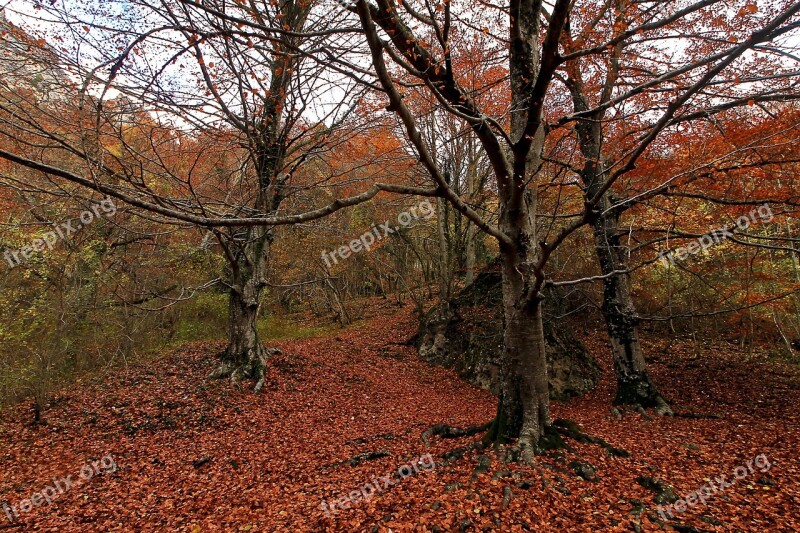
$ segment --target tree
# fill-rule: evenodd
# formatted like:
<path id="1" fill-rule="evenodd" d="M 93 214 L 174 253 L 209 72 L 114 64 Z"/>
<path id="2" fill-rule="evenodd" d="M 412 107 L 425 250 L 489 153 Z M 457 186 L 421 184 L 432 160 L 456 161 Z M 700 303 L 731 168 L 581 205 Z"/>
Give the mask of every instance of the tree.
<path id="1" fill-rule="evenodd" d="M 602 310 L 611 343 L 617 380 L 616 403 L 634 406 L 655 407 L 661 414 L 671 414 L 671 410 L 650 379 L 640 341 L 630 279 L 629 248 L 622 242 L 629 232 L 620 219 L 627 211 L 682 183 L 678 176 L 662 176 L 649 182 L 650 190 L 622 190 L 623 177 L 635 170 L 635 165 L 625 165 L 626 154 L 636 150 L 637 132 L 653 128 L 653 122 L 641 119 L 658 99 L 650 90 L 661 86 L 653 84 L 647 40 L 632 43 L 622 37 L 644 15 L 624 2 L 612 2 L 591 13 L 580 13 L 569 20 L 563 35 L 563 47 L 566 53 L 578 53 L 582 47 L 613 43 L 608 52 L 601 56 L 583 57 L 567 62 L 564 80 L 572 99 L 575 135 L 583 161 L 576 171 L 580 177 L 586 202 L 599 195 L 598 214 L 591 223 L 595 242 L 595 251 L 602 275 L 603 291 Z M 766 47 L 765 51 L 726 67 L 726 76 L 733 77 L 733 83 L 721 78 L 713 82 L 714 90 L 692 99 L 691 107 L 677 113 L 671 124 L 685 126 L 693 122 L 711 120 L 717 115 L 747 104 L 790 101 L 799 97 L 796 70 L 773 49 Z M 727 42 L 712 43 L 703 34 L 673 35 L 668 26 L 647 37 L 649 41 L 660 36 L 664 42 L 681 39 L 696 45 L 687 55 L 662 67 L 676 73 L 682 70 L 687 73 L 726 53 Z M 734 42 L 746 42 L 749 32 L 758 32 L 760 22 L 752 15 L 758 11 L 754 4 L 746 4 L 729 20 L 716 19 L 715 23 Z M 671 75 L 672 91 L 687 90 L 695 82 L 691 74 Z M 634 80 L 642 90 L 640 94 L 626 100 L 624 110 L 616 105 Z M 617 168 L 617 186 L 603 190 L 609 174 Z M 703 165 L 703 156 L 695 151 L 692 163 L 697 166 Z M 590 23 L 594 30 L 586 31 Z"/>
<path id="2" fill-rule="evenodd" d="M 390 101 L 387 109 L 400 118 L 409 141 L 443 197 L 481 229 L 499 242 L 502 261 L 505 327 L 498 414 L 487 438 L 502 441 L 518 438 L 518 449 L 527 460 L 536 450 L 550 422 L 542 324 L 542 289 L 548 282 L 547 263 L 554 251 L 582 226 L 596 223 L 603 211 L 602 202 L 615 182 L 636 166 L 662 133 L 682 123 L 694 103 L 720 74 L 755 49 L 795 29 L 799 5 L 785 3 L 756 24 L 757 28 L 741 41 L 735 36 L 705 50 L 702 58 L 675 68 L 658 66 L 666 51 L 655 46 L 643 51 L 652 59 L 643 82 L 627 85 L 608 102 L 590 102 L 587 110 L 571 114 L 565 106 L 558 80 L 578 62 L 607 58 L 615 49 L 660 38 L 663 31 L 705 39 L 706 21 L 717 16 L 716 1 L 618 4 L 630 23 L 610 36 L 599 35 L 593 43 L 596 4 L 557 0 L 551 5 L 531 0 L 511 0 L 508 4 L 474 5 L 463 11 L 451 2 L 423 3 L 359 0 L 354 7 L 369 45 L 373 72 Z M 575 183 L 560 170 L 571 165 L 569 160 L 558 160 L 556 148 L 563 129 L 601 109 L 620 110 L 645 91 L 654 104 L 652 120 L 644 121 L 615 167 L 593 175 L 592 193 L 580 199 L 581 209 L 569 213 L 569 202 L 560 202 L 549 216 L 541 211 L 539 188 L 549 183 L 562 191 L 554 196 L 575 199 L 569 192 Z M 499 223 L 489 224 L 454 192 L 420 132 L 419 121 L 405 101 L 408 91 L 429 91 L 443 109 L 472 128 L 492 166 L 498 192 Z M 464 38 L 481 30 L 473 22 L 477 17 L 487 33 L 503 33 L 509 55 L 502 44 L 495 47 L 508 63 L 508 80 L 504 86 L 510 105 L 505 116 L 492 116 L 480 107 L 460 83 L 459 64 L 452 55 L 451 38 Z M 579 19 L 582 15 L 587 22 L 573 50 L 563 48 L 563 37 L 571 18 Z M 407 75 L 417 82 L 413 85 L 404 80 Z"/>
<path id="3" fill-rule="evenodd" d="M 42 161 L 39 150 L 0 151 L 0 157 L 60 180 L 66 180 L 120 200 L 159 222 L 207 229 L 215 237 L 229 265 L 229 342 L 215 377 L 253 378 L 259 391 L 264 384 L 265 350 L 258 335 L 257 322 L 276 227 L 315 220 L 371 199 L 381 191 L 433 195 L 433 189 L 376 183 L 366 190 L 346 195 L 328 177 L 302 173 L 307 162 L 323 158 L 340 125 L 351 118 L 359 87 L 346 79 L 332 79 L 327 64 L 309 60 L 309 52 L 337 33 L 329 28 L 329 17 L 310 0 L 287 0 L 257 4 L 179 0 L 164 2 L 103 2 L 72 6 L 35 6 L 49 16 L 49 39 L 63 43 L 59 51 L 50 47 L 60 67 L 82 83 L 67 93 L 76 100 L 76 120 L 61 122 L 58 128 L 37 118 L 48 113 L 28 113 L 41 107 L 37 101 L 3 101 L 0 106 L 11 118 L 6 136 L 13 138 L 29 132 L 46 148 L 50 161 L 57 161 L 60 152 L 86 165 L 79 171 Z M 126 127 L 109 93 L 142 112 L 125 115 L 130 119 L 145 114 L 169 135 L 165 141 L 143 149 L 125 137 Z M 233 166 L 217 165 L 208 173 L 209 152 L 196 153 L 193 162 L 172 157 L 184 138 L 195 139 L 204 136 L 210 150 L 233 154 Z M 282 208 L 292 197 L 296 214 L 286 214 Z M 39 48 L 47 46 L 44 37 L 36 42 Z M 95 139 L 90 150 L 85 139 Z"/>

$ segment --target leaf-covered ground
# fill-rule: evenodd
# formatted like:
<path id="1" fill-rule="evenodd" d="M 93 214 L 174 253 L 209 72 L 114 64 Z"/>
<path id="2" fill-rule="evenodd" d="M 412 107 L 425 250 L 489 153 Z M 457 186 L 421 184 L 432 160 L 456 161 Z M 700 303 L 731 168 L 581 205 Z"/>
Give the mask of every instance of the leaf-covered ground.
<path id="1" fill-rule="evenodd" d="M 147 364 L 134 365 L 100 381 L 87 381 L 62 392 L 45 414 L 46 425 L 32 426 L 25 405 L 5 413 L 0 428 L 0 500 L 15 506 L 47 486 L 53 477 L 78 476 L 83 466 L 110 454 L 119 468 L 114 472 L 103 472 L 59 495 L 53 502 L 20 515 L 21 531 L 193 531 L 656 531 L 688 524 L 682 531 L 800 531 L 800 469 L 797 461 L 800 381 L 796 367 L 757 356 L 748 358 L 730 345 L 703 346 L 657 339 L 646 344 L 655 378 L 679 412 L 720 417 L 652 418 L 631 411 L 615 418 L 609 409 L 613 386 L 608 352 L 601 334 L 588 333 L 584 341 L 604 366 L 603 382 L 594 392 L 569 404 L 554 404 L 552 416 L 577 421 L 584 431 L 630 453 L 630 458 L 611 454 L 600 445 L 566 439 L 572 449 L 543 456 L 534 467 L 502 463 L 500 451 L 476 449 L 449 461 L 440 456 L 479 440 L 479 436 L 421 441 L 422 432 L 438 422 L 463 427 L 489 422 L 496 408 L 493 396 L 461 382 L 452 372 L 419 362 L 412 347 L 402 345 L 416 328 L 409 309 L 385 308 L 374 317 L 329 337 L 279 343 L 282 354 L 271 362 L 266 390 L 255 396 L 247 387 L 205 380 L 222 345 L 192 345 Z M 716 495 L 663 523 L 654 500 L 656 493 L 636 481 L 640 477 L 668 483 L 683 497 L 723 475 L 732 482 L 735 470 L 762 453 L 770 463 L 768 472 L 754 471 Z M 436 459 L 436 467 L 414 473 L 367 501 L 359 501 L 329 517 L 320 507 L 429 453 Z M 575 475 L 575 460 L 594 466 L 597 480 L 590 482 Z M 386 452 L 387 456 L 361 462 L 349 460 L 365 452 Z"/>

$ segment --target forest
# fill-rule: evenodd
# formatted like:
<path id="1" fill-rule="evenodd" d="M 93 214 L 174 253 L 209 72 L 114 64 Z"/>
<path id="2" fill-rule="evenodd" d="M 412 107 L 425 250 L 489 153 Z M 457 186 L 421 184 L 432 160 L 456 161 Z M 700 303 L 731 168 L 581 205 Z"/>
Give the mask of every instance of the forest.
<path id="1" fill-rule="evenodd" d="M 580 532 L 800 532 L 800 414 L 800 232 L 800 1 L 780 0 L 0 0 L 0 531 L 109 531 Z"/>

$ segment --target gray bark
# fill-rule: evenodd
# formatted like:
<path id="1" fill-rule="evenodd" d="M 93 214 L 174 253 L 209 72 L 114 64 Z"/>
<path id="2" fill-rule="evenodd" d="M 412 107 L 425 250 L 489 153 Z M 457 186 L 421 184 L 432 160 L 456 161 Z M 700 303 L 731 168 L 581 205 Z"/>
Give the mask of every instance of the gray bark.
<path id="1" fill-rule="evenodd" d="M 266 276 L 272 237 L 270 230 L 256 227 L 239 233 L 247 242 L 243 243 L 231 269 L 230 279 L 228 327 L 228 344 L 223 354 L 220 367 L 212 374 L 212 378 L 231 378 L 233 382 L 251 379 L 256 382 L 254 390 L 258 393 L 264 386 L 266 364 L 269 351 L 262 344 L 258 331 L 258 319 L 260 315 L 262 292 L 267 285 Z"/>
<path id="2" fill-rule="evenodd" d="M 593 223 L 596 254 L 603 274 L 607 276 L 603 281 L 603 302 L 601 307 L 611 345 L 617 382 L 617 390 L 614 403 L 648 408 L 653 407 L 661 414 L 672 414 L 670 408 L 660 394 L 650 378 L 639 337 L 636 314 L 631 291 L 627 250 L 620 244 L 619 215 L 614 211 L 608 211 Z M 601 209 L 605 212 L 605 204 Z"/>

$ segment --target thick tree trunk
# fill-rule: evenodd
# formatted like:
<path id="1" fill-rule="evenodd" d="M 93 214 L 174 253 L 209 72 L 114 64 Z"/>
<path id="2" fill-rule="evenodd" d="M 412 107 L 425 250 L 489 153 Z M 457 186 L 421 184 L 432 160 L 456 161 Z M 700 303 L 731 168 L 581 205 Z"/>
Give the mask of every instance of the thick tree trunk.
<path id="1" fill-rule="evenodd" d="M 549 395 L 544 331 L 542 316 L 542 298 L 536 297 L 531 301 L 526 298 L 527 285 L 514 260 L 506 259 L 503 270 L 504 344 L 500 373 L 500 396 L 497 416 L 487 435 L 487 440 L 494 442 L 506 442 L 519 438 L 519 448 L 525 460 L 529 460 L 538 451 L 540 439 L 549 425 Z"/>
<path id="2" fill-rule="evenodd" d="M 260 307 L 260 289 L 253 287 L 251 283 L 242 288 L 237 287 L 231 290 L 229 296 L 229 338 L 228 345 L 222 357 L 223 361 L 219 369 L 214 373 L 213 377 L 218 378 L 230 377 L 232 381 L 240 381 L 248 379 L 256 380 L 255 392 L 260 391 L 264 384 L 267 353 L 260 340 L 257 328 L 257 323 Z"/>
<path id="3" fill-rule="evenodd" d="M 521 459 L 529 463 L 539 450 L 540 441 L 549 425 L 549 396 L 542 310 L 543 297 L 541 291 L 544 277 L 539 264 L 540 245 L 536 220 L 537 188 L 531 185 L 535 173 L 541 168 L 545 137 L 541 108 L 531 109 L 532 81 L 541 61 L 539 43 L 540 31 L 539 6 L 534 2 L 521 2 L 512 15 L 510 57 L 510 74 L 512 103 L 511 136 L 513 142 L 512 175 L 500 188 L 500 228 L 513 244 L 504 243 L 501 247 L 503 263 L 504 346 L 500 372 L 501 385 L 497 417 L 486 436 L 487 440 L 502 441 L 518 438 L 517 448 Z M 529 133 L 529 126 L 536 123 L 540 125 Z"/>
<path id="4" fill-rule="evenodd" d="M 603 281 L 603 297 L 602 310 L 611 344 L 617 383 L 617 393 L 613 403 L 648 408 L 653 407 L 662 415 L 673 414 L 668 405 L 659 393 L 648 374 L 647 366 L 639 339 L 636 315 L 630 288 L 630 275 L 626 272 L 628 265 L 627 255 L 621 246 L 618 228 L 618 215 L 608 212 L 596 220 L 593 225 L 596 252 L 602 273 L 606 276 Z"/>
<path id="5" fill-rule="evenodd" d="M 519 439 L 517 447 L 523 460 L 529 462 L 539 450 L 540 441 L 549 425 L 549 393 L 545 341 L 542 310 L 541 277 L 536 275 L 535 266 L 538 259 L 536 246 L 535 191 L 521 191 L 516 197 L 512 209 L 506 208 L 501 212 L 501 223 L 504 231 L 513 236 L 515 246 L 501 249 L 504 321 L 504 346 L 500 366 L 500 395 L 497 417 L 487 435 L 486 440 L 498 442 Z"/>
<path id="6" fill-rule="evenodd" d="M 242 231 L 248 240 L 241 247 L 230 277 L 228 329 L 228 345 L 222 356 L 221 366 L 210 376 L 217 379 L 228 378 L 235 382 L 251 379 L 257 382 L 254 389 L 257 393 L 264 387 L 266 363 L 269 352 L 263 345 L 259 337 L 257 326 L 261 308 L 261 296 L 266 284 L 266 275 L 271 237 L 271 232 L 263 228 L 254 228 Z"/>

